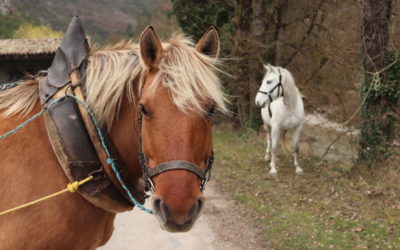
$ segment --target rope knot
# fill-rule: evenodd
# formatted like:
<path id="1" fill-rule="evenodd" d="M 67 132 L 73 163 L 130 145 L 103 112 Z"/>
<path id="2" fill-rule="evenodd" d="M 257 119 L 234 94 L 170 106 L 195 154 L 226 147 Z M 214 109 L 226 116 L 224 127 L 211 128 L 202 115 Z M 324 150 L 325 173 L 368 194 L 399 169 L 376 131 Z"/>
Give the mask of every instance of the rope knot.
<path id="1" fill-rule="evenodd" d="M 70 183 L 67 185 L 67 188 L 69 192 L 73 193 L 77 191 L 79 186 L 80 186 L 80 184 L 77 180 L 76 182 Z"/>

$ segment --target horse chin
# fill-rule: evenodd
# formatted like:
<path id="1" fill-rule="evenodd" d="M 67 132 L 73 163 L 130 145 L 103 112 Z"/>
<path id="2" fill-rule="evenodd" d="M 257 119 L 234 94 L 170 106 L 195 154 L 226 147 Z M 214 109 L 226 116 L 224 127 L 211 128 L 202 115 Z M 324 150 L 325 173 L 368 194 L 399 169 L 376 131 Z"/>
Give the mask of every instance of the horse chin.
<path id="1" fill-rule="evenodd" d="M 159 224 L 161 228 L 165 231 L 172 233 L 186 232 L 190 231 L 193 227 L 195 223 L 195 221 L 187 222 L 186 223 L 182 225 L 171 222 L 164 223 L 160 221 L 159 220 Z"/>
<path id="2" fill-rule="evenodd" d="M 183 223 L 179 223 L 172 221 L 169 220 L 164 217 L 163 214 L 157 213 L 155 213 L 156 218 L 158 221 L 161 228 L 165 231 L 172 233 L 186 232 L 190 231 L 193 227 L 197 219 L 200 215 L 200 214 L 195 218 L 190 219 L 190 220 Z"/>

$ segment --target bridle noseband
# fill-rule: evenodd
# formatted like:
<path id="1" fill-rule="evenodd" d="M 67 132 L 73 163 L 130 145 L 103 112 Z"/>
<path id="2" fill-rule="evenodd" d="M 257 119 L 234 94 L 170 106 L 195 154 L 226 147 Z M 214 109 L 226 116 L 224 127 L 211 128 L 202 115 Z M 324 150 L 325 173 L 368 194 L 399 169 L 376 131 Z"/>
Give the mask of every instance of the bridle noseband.
<path id="1" fill-rule="evenodd" d="M 209 156 L 206 160 L 206 168 L 207 169 L 203 170 L 198 166 L 191 162 L 179 160 L 165 162 L 155 166 L 151 168 L 148 167 L 148 161 L 146 156 L 143 151 L 142 144 L 142 138 L 141 131 L 143 115 L 143 106 L 139 105 L 138 117 L 139 139 L 139 161 L 142 171 L 143 175 L 146 185 L 146 189 L 154 192 L 155 186 L 151 179 L 155 176 L 167 171 L 174 170 L 187 170 L 197 175 L 201 180 L 200 189 L 202 192 L 205 188 L 205 186 L 211 177 L 211 170 L 214 159 L 214 154 L 212 149 Z"/>
<path id="2" fill-rule="evenodd" d="M 280 70 L 278 67 L 279 77 L 279 81 L 277 85 L 276 85 L 268 92 L 262 91 L 260 90 L 257 92 L 267 95 L 270 101 L 269 105 L 268 106 L 268 110 L 270 118 L 272 117 L 272 112 L 270 106 L 270 104 L 273 100 L 271 94 L 276 90 L 274 89 L 278 89 L 278 96 L 284 97 L 284 89 L 282 83 L 282 75 Z"/>

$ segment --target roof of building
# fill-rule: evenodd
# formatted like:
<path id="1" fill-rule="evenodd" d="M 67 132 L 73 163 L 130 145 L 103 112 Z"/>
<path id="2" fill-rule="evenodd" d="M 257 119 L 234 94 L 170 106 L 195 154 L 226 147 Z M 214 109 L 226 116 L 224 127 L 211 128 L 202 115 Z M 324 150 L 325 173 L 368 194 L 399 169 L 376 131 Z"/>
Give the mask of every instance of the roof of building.
<path id="1" fill-rule="evenodd" d="M 13 58 L 27 58 L 33 56 L 53 56 L 61 42 L 61 38 L 41 38 L 39 39 L 0 39 L 0 57 Z"/>

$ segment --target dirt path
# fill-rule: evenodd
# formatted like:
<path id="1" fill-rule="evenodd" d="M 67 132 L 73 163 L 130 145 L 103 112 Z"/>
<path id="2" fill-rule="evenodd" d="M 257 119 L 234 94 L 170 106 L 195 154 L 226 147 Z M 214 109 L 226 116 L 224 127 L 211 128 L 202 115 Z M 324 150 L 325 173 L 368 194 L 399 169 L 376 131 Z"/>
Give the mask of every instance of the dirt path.
<path id="1" fill-rule="evenodd" d="M 217 191 L 216 183 L 210 182 L 205 192 L 206 196 L 205 210 L 199 220 L 190 232 L 173 234 L 163 231 L 159 226 L 156 220 L 153 216 L 134 208 L 134 211 L 121 214 L 117 216 L 115 223 L 115 230 L 111 239 L 107 244 L 99 249 L 105 250 L 152 249 L 158 249 L 167 250 L 171 249 L 200 250 L 227 249 L 231 250 L 240 249 L 262 249 L 257 240 L 258 235 L 257 230 L 251 227 L 243 218 L 238 210 L 238 206 L 233 200 L 229 200 L 226 196 Z"/>

